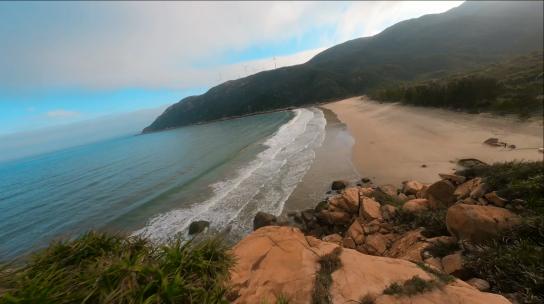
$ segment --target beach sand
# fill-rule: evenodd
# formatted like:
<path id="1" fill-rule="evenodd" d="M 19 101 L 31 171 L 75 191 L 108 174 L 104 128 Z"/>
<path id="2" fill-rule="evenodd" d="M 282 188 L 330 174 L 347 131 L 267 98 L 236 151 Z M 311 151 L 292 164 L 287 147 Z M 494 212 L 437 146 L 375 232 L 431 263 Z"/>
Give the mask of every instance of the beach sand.
<path id="1" fill-rule="evenodd" d="M 369 177 L 377 184 L 391 183 L 398 186 L 403 180 L 414 179 L 428 183 L 438 180 L 438 173 L 450 173 L 455 167 L 456 160 L 464 158 L 476 158 L 488 163 L 516 160 L 542 160 L 544 155 L 536 150 L 543 145 L 543 130 L 542 121 L 523 122 L 511 117 L 496 117 L 486 114 L 469 114 L 439 109 L 415 107 L 389 103 L 381 104 L 364 97 L 356 97 L 324 105 L 323 107 L 332 110 L 346 126 L 355 140 L 352 156 L 354 165 L 361 176 Z M 516 149 L 492 147 L 482 143 L 490 137 L 495 137 L 502 141 L 516 145 Z"/>

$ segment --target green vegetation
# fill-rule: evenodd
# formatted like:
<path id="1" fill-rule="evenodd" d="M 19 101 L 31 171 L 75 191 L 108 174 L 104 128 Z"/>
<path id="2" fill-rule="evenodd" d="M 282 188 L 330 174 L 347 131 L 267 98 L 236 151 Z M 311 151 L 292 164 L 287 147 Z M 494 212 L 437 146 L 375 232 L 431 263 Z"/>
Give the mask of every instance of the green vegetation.
<path id="1" fill-rule="evenodd" d="M 304 64 L 262 72 L 246 77 L 229 81 L 212 88 L 203 95 L 187 97 L 170 107 L 143 131 L 149 132 L 254 113 L 300 106 L 366 94 L 387 84 L 425 79 L 438 78 L 502 60 L 515 54 L 520 55 L 542 49 L 543 41 L 542 19 L 542 3 L 538 1 L 526 3 L 505 2 L 500 5 L 485 2 L 467 1 L 458 7 L 441 14 L 428 15 L 398 23 L 372 37 L 354 39 L 325 50 Z M 498 95 L 501 101 L 493 104 L 499 112 L 525 107 L 527 112 L 533 108 L 532 101 L 526 99 L 525 94 L 534 95 L 525 85 L 536 77 L 539 73 L 516 74 L 515 70 L 503 77 L 502 70 L 496 69 L 498 77 L 486 72 L 468 79 L 455 82 L 462 93 L 456 95 L 456 102 L 462 103 L 465 96 L 482 101 L 476 108 L 489 106 L 484 101 Z M 465 93 L 465 85 L 474 88 Z M 498 90 L 506 86 L 508 94 Z M 487 78 L 498 79 L 498 83 Z"/>
<path id="2" fill-rule="evenodd" d="M 219 240 L 213 239 L 195 243 L 174 239 L 166 245 L 156 245 L 143 238 L 133 237 L 112 236 L 101 233 L 90 232 L 75 240 L 54 243 L 44 250 L 33 255 L 26 265 L 13 268 L 3 267 L 0 279 L 0 303 L 193 303 L 228 303 L 224 298 L 227 288 L 224 283 L 228 276 L 229 269 L 233 264 L 233 259 L 227 251 L 227 247 Z"/>
<path id="3" fill-rule="evenodd" d="M 447 209 L 441 207 L 440 209 L 430 210 L 418 213 L 407 212 L 401 209 L 398 209 L 398 215 L 394 219 L 395 225 L 406 231 L 415 229 L 423 226 L 426 229 L 421 233 L 427 237 L 431 237 L 449 235 L 449 233 L 447 229 L 445 220 Z"/>
<path id="4" fill-rule="evenodd" d="M 497 194 L 509 200 L 518 199 L 523 199 L 526 203 L 526 212 L 540 215 L 544 215 L 544 164 L 542 161 L 532 162 L 526 162 L 512 161 L 514 162 L 497 163 L 490 166 L 480 166 L 460 172 L 467 177 L 481 176 L 490 187 L 497 190 Z"/>
<path id="5" fill-rule="evenodd" d="M 536 52 L 529 55 L 519 57 L 506 61 L 486 66 L 477 70 L 435 80 L 415 82 L 411 82 L 387 88 L 376 89 L 369 96 L 382 101 L 398 101 L 408 104 L 419 106 L 441 107 L 464 110 L 471 112 L 478 112 L 487 111 L 502 114 L 518 114 L 522 117 L 535 116 L 542 116 L 544 98 L 543 52 Z"/>
<path id="6" fill-rule="evenodd" d="M 342 247 L 337 247 L 329 254 L 321 256 L 319 260 L 320 268 L 316 275 L 315 284 L 312 296 L 312 304 L 332 304 L 332 299 L 330 298 L 329 289 L 332 283 L 332 273 L 341 267 L 341 261 L 339 257 L 342 251 Z"/>
<path id="7" fill-rule="evenodd" d="M 455 279 L 454 277 L 436 269 L 431 267 L 430 266 L 426 264 L 421 262 L 417 262 L 416 265 L 423 270 L 437 278 L 441 283 L 447 284 L 454 281 Z"/>
<path id="8" fill-rule="evenodd" d="M 508 162 L 494 164 L 490 166 L 480 166 L 462 172 L 468 176 L 481 176 L 490 187 L 497 190 L 498 194 L 510 200 L 515 199 L 521 199 L 525 201 L 525 208 L 520 212 L 523 216 L 523 223 L 514 229 L 505 233 L 501 238 L 485 242 L 478 251 L 470 251 L 466 257 L 466 267 L 477 276 L 490 282 L 493 291 L 498 292 L 511 293 L 515 292 L 520 295 L 522 303 L 544 303 L 544 297 L 544 236 L 544 166 L 543 162 Z"/>
<path id="9" fill-rule="evenodd" d="M 432 280 L 425 280 L 416 275 L 410 279 L 400 284 L 396 282 L 388 286 L 383 292 L 384 294 L 389 295 L 405 295 L 410 296 L 430 291 L 434 289 L 439 287 L 439 285 L 436 281 Z"/>
<path id="10" fill-rule="evenodd" d="M 456 242 L 450 243 L 440 242 L 442 241 L 437 241 L 428 247 L 427 250 L 433 257 L 439 257 L 441 258 L 446 256 L 456 251 L 460 250 L 460 245 Z"/>

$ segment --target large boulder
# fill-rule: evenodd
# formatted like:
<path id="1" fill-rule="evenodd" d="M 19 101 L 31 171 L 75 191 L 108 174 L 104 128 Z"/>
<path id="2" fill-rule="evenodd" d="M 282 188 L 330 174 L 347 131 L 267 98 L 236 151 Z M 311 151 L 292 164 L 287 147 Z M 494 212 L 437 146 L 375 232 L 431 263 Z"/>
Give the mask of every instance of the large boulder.
<path id="1" fill-rule="evenodd" d="M 271 214 L 264 212 L 259 211 L 255 216 L 253 222 L 253 229 L 256 230 L 262 227 L 272 225 L 276 225 L 277 223 L 277 217 Z"/>
<path id="2" fill-rule="evenodd" d="M 460 185 L 455 189 L 454 194 L 457 198 L 458 199 L 463 199 L 469 197 L 470 194 L 474 189 L 476 187 L 481 183 L 481 178 L 475 178 L 465 182 Z"/>
<path id="3" fill-rule="evenodd" d="M 455 187 L 451 181 L 447 180 L 440 180 L 430 185 L 426 191 L 427 198 L 438 202 L 445 206 L 449 206 L 457 200 L 455 194 L 454 196 Z"/>
<path id="4" fill-rule="evenodd" d="M 480 242 L 497 236 L 502 232 L 511 228 L 520 223 L 520 217 L 506 209 L 493 206 L 486 206 L 462 204 L 456 204 L 448 209 L 446 217 L 446 222 L 448 231 L 459 239 L 468 240 L 474 242 Z"/>
<path id="5" fill-rule="evenodd" d="M 327 223 L 325 224 L 341 226 L 349 225 L 351 222 L 351 216 L 349 213 L 341 211 L 335 211 L 323 210 L 317 214 L 317 216 L 321 221 Z"/>
<path id="6" fill-rule="evenodd" d="M 360 245 L 360 244 L 364 243 L 365 238 L 365 234 L 363 228 L 359 222 L 358 220 L 355 220 L 348 229 L 346 233 L 346 237 L 348 237 L 352 239 L 356 245 Z"/>
<path id="7" fill-rule="evenodd" d="M 404 181 L 403 183 L 402 192 L 407 195 L 416 195 L 424 186 L 423 184 L 419 182 L 414 180 L 409 180 L 411 181 Z"/>
<path id="8" fill-rule="evenodd" d="M 433 203 L 426 199 L 413 199 L 404 203 L 402 207 L 402 210 L 409 213 L 419 213 L 430 210 L 435 208 L 437 207 L 433 205 Z"/>
<path id="9" fill-rule="evenodd" d="M 234 303 L 275 303 L 280 295 L 287 299 L 290 303 L 312 303 L 317 273 L 320 269 L 319 258 L 337 251 L 338 245 L 303 235 L 297 228 L 288 227 L 268 226 L 260 229 L 252 233 L 239 242 L 232 250 L 238 264 L 231 270 L 231 291 L 227 296 L 228 300 Z M 348 303 L 357 301 L 368 295 L 374 295 L 374 304 L 409 303 L 481 304 L 486 303 L 506 304 L 510 302 L 500 295 L 484 293 L 461 281 L 456 280 L 433 290 L 410 296 L 404 295 L 383 295 L 384 289 L 394 283 L 402 283 L 416 276 L 424 280 L 437 280 L 434 276 L 411 262 L 396 259 L 366 255 L 351 249 L 343 248 L 337 255 L 340 268 L 330 274 L 332 281 L 328 291 L 332 303 Z"/>
<path id="10" fill-rule="evenodd" d="M 209 221 L 201 220 L 197 221 L 195 221 L 190 224 L 188 230 L 188 234 L 191 235 L 197 234 L 202 232 L 206 230 L 209 226 L 210 225 Z"/>
<path id="11" fill-rule="evenodd" d="M 360 216 L 367 220 L 382 219 L 382 216 L 380 210 L 380 204 L 371 198 L 363 197 L 361 201 L 360 207 L 359 210 L 359 216 Z"/>

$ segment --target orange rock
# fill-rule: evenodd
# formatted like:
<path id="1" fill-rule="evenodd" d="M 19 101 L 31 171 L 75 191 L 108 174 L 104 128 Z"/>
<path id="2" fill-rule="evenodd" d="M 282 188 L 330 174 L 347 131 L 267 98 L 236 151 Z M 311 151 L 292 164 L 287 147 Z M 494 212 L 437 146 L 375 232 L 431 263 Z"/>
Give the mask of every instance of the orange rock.
<path id="1" fill-rule="evenodd" d="M 322 211 L 318 213 L 319 219 L 320 218 L 329 224 L 334 225 L 346 225 L 351 223 L 351 217 L 348 213 L 340 211 L 334 211 L 322 210 Z"/>
<path id="2" fill-rule="evenodd" d="M 483 241 L 496 236 L 501 232 L 511 228 L 520 223 L 520 217 L 506 209 L 492 206 L 485 206 L 462 204 L 456 204 L 448 209 L 446 217 L 446 224 L 449 232 L 458 238 L 477 242 Z"/>
<path id="3" fill-rule="evenodd" d="M 507 200 L 497 195 L 496 191 L 494 191 L 484 195 L 485 199 L 492 203 L 496 206 L 500 207 L 504 207 L 506 205 L 507 201 Z"/>
<path id="4" fill-rule="evenodd" d="M 455 195 L 453 194 L 456 188 L 449 180 L 440 180 L 430 185 L 426 192 L 427 196 L 431 196 L 445 206 L 449 206 L 454 203 L 457 199 Z"/>
<path id="5" fill-rule="evenodd" d="M 465 274 L 463 263 L 463 258 L 461 252 L 457 252 L 446 256 L 442 258 L 441 262 L 445 273 L 453 275 L 457 277 L 461 277 Z"/>
<path id="6" fill-rule="evenodd" d="M 458 199 L 463 199 L 468 197 L 470 193 L 476 186 L 480 184 L 481 180 L 480 178 L 475 178 L 465 182 L 460 185 L 455 189 L 454 194 Z"/>
<path id="7" fill-rule="evenodd" d="M 355 243 L 357 245 L 363 244 L 365 239 L 365 235 L 363 229 L 363 228 L 359 222 L 360 221 L 355 220 L 348 229 L 346 233 L 346 236 L 351 238 Z"/>
<path id="8" fill-rule="evenodd" d="M 413 230 L 406 233 L 395 241 L 390 248 L 386 254 L 386 256 L 408 260 L 416 262 L 422 262 L 423 260 L 421 254 L 431 243 L 426 242 L 425 239 L 421 233 L 424 230 L 420 228 L 420 229 Z"/>
<path id="9" fill-rule="evenodd" d="M 429 200 L 425 199 L 421 198 L 423 199 L 413 199 L 408 201 L 403 204 L 402 209 L 407 212 L 412 213 L 418 213 L 432 209 Z"/>
<path id="10" fill-rule="evenodd" d="M 407 195 L 416 195 L 417 193 L 418 192 L 423 189 L 424 185 L 421 183 L 417 181 L 413 180 L 409 181 L 407 181 L 403 182 L 403 185 L 402 192 Z"/>
<path id="11" fill-rule="evenodd" d="M 374 189 L 369 187 L 364 187 L 366 188 L 361 188 L 360 191 L 360 195 L 363 196 L 368 197 L 372 197 L 373 193 L 374 193 Z"/>
<path id="12" fill-rule="evenodd" d="M 357 214 L 357 213 L 359 209 L 359 188 L 357 187 L 350 187 L 343 190 L 342 197 L 345 199 L 348 210 L 345 211 L 349 211 L 351 213 Z"/>
<path id="13" fill-rule="evenodd" d="M 232 250 L 237 260 L 236 266 L 232 269 L 231 274 L 232 302 L 237 304 L 248 303 L 275 303 L 278 295 L 282 295 L 291 303 L 311 303 L 316 273 L 319 269 L 319 257 L 330 253 L 339 246 L 310 237 L 305 237 L 298 229 L 290 227 L 266 226 L 252 233 L 239 242 Z M 463 282 L 458 280 L 432 291 L 412 296 L 383 296 L 383 289 L 395 282 L 403 282 L 416 276 L 428 281 L 435 278 L 411 262 L 389 258 L 365 255 L 351 249 L 344 248 L 339 256 L 342 267 L 331 274 L 332 282 L 329 291 L 333 303 L 346 303 L 363 298 L 367 294 L 376 295 L 375 304 L 398 303 L 411 303 L 480 304 L 489 303 L 506 304 L 510 302 L 498 295 L 483 293 Z"/>
<path id="14" fill-rule="evenodd" d="M 336 234 L 331 234 L 326 236 L 321 239 L 324 241 L 329 242 L 337 244 L 341 244 L 343 239 L 341 235 L 334 233 Z"/>
<path id="15" fill-rule="evenodd" d="M 371 198 L 363 197 L 361 203 L 359 211 L 359 215 L 365 219 L 368 220 L 378 219 L 382 219 L 382 216 L 380 210 L 380 204 L 372 199 Z"/>
<path id="16" fill-rule="evenodd" d="M 384 253 L 387 248 L 387 238 L 385 237 L 381 234 L 372 234 L 367 236 L 366 235 L 366 239 L 365 244 L 373 248 L 376 253 L 376 254 L 381 255 Z"/>

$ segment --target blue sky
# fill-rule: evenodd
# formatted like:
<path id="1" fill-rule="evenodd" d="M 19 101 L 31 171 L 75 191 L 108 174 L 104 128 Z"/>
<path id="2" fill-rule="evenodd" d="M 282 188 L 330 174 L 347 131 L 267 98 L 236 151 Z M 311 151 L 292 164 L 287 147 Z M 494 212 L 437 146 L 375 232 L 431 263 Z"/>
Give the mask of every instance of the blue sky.
<path id="1" fill-rule="evenodd" d="M 0 2 L 0 131 L 0 136 L 71 124 L 114 114 L 119 114 L 151 108 L 163 108 L 189 95 L 200 94 L 220 82 L 273 68 L 275 63 L 280 67 L 304 62 L 320 51 L 335 44 L 358 37 L 372 35 L 399 21 L 431 13 L 439 13 L 459 5 L 460 2 L 385 2 L 208 2 L 204 3 L 174 2 Z"/>

